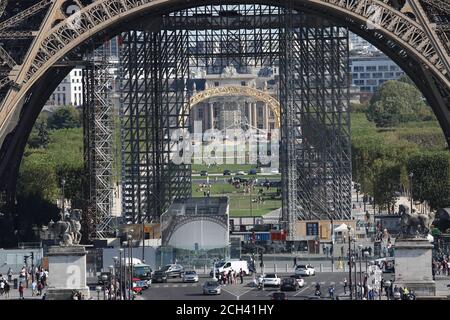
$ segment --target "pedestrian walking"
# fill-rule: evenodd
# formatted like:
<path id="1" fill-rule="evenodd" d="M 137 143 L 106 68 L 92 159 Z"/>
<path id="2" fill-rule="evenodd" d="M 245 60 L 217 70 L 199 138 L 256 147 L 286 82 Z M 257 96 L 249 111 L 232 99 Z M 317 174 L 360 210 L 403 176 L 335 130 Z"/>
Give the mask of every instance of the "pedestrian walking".
<path id="1" fill-rule="evenodd" d="M 8 299 L 9 297 L 10 289 L 10 285 L 7 281 L 5 284 L 4 290 L 5 298 Z"/>
<path id="2" fill-rule="evenodd" d="M 348 279 L 344 278 L 344 294 L 347 294 L 347 287 L 348 283 L 347 285 L 347 280 Z"/>
<path id="3" fill-rule="evenodd" d="M 32 296 L 35 296 L 37 292 L 37 283 L 35 279 L 32 283 Z"/>
<path id="4" fill-rule="evenodd" d="M 243 284 L 243 271 L 241 267 L 239 275 L 240 277 L 240 283 Z"/>
<path id="5" fill-rule="evenodd" d="M 42 282 L 39 282 L 37 285 L 37 295 L 41 296 L 42 294 L 43 285 Z"/>
<path id="6" fill-rule="evenodd" d="M 294 257 L 294 267 L 293 265 L 294 269 L 297 265 L 297 257 Z"/>
<path id="7" fill-rule="evenodd" d="M 20 299 L 24 299 L 24 288 L 22 280 L 19 285 L 19 288 L 18 288 Z"/>

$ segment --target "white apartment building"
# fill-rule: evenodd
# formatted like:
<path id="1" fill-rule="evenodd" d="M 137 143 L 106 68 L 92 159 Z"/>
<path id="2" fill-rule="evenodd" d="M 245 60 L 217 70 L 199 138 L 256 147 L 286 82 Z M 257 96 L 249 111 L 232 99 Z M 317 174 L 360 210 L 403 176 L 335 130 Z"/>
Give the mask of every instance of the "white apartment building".
<path id="1" fill-rule="evenodd" d="M 352 81 L 352 85 L 360 88 L 361 99 L 366 99 L 374 93 L 383 82 L 390 80 L 395 80 L 406 74 L 386 55 L 379 53 L 381 54 L 354 56 L 350 56 L 350 69 Z"/>
<path id="2" fill-rule="evenodd" d="M 81 106 L 83 102 L 82 77 L 82 68 L 74 68 L 64 79 L 56 89 L 50 97 L 46 105 L 53 106 L 57 106 L 72 105 L 76 107 Z"/>
<path id="3" fill-rule="evenodd" d="M 381 52 L 376 47 L 357 35 L 351 32 L 349 32 L 349 50 L 352 51 L 356 51 L 360 54 L 365 54 L 376 53 Z"/>

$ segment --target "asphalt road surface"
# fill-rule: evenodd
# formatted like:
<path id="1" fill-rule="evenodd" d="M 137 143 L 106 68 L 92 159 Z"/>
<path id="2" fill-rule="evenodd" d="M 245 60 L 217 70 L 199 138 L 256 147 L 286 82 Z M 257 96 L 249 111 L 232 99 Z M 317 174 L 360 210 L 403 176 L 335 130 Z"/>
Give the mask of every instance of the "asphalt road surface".
<path id="1" fill-rule="evenodd" d="M 198 283 L 183 283 L 181 279 L 169 279 L 167 283 L 154 283 L 149 289 L 145 290 L 140 298 L 146 300 L 242 300 L 270 300 L 273 293 L 280 290 L 277 288 L 264 288 L 264 290 L 259 290 L 251 285 L 253 277 L 244 277 L 244 284 L 235 284 L 222 286 L 222 294 L 214 296 L 202 294 L 202 285 L 209 277 L 202 274 Z M 338 272 L 322 272 L 310 277 L 305 277 L 305 286 L 294 292 L 286 292 L 288 300 L 306 300 L 314 298 L 315 288 L 316 282 L 320 283 L 323 299 L 328 298 L 328 289 L 332 284 L 335 289 L 335 295 L 339 296 L 343 299 L 348 299 L 348 288 L 346 296 L 344 293 L 344 288 L 343 284 L 344 278 L 348 278 L 348 273 Z M 277 274 L 280 277 L 290 276 L 292 274 Z M 384 278 L 389 278 L 389 274 L 385 274 Z M 359 281 L 359 273 L 357 276 Z M 240 282 L 238 277 L 238 283 Z"/>

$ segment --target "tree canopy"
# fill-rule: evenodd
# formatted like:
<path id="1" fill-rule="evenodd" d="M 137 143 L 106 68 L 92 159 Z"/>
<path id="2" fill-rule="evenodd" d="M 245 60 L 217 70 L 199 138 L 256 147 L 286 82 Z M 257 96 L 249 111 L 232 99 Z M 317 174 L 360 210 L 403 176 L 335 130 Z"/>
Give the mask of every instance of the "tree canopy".
<path id="1" fill-rule="evenodd" d="M 47 120 L 47 125 L 49 129 L 62 129 L 77 128 L 81 127 L 81 116 L 79 111 L 72 106 L 63 106 L 50 115 Z"/>
<path id="2" fill-rule="evenodd" d="M 371 98 L 367 111 L 367 116 L 369 120 L 374 122 L 377 127 L 394 127 L 404 122 L 419 120 L 433 120 L 434 118 L 431 110 L 426 104 L 419 90 L 412 84 L 402 81 L 391 80 L 386 82 L 381 85 Z"/>

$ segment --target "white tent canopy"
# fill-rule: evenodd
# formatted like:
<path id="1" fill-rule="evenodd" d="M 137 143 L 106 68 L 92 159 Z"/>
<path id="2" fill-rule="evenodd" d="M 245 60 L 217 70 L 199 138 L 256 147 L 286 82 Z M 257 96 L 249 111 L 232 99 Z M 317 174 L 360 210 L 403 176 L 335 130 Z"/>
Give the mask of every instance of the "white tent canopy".
<path id="1" fill-rule="evenodd" d="M 344 223 L 342 223 L 342 224 L 335 228 L 334 231 L 335 232 L 347 232 L 348 230 L 348 226 Z"/>

